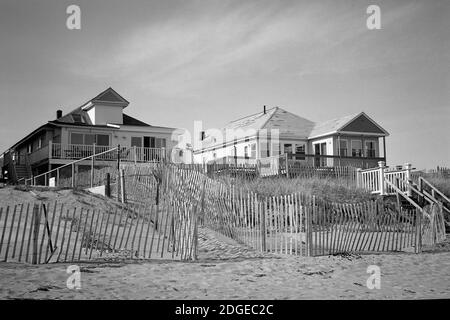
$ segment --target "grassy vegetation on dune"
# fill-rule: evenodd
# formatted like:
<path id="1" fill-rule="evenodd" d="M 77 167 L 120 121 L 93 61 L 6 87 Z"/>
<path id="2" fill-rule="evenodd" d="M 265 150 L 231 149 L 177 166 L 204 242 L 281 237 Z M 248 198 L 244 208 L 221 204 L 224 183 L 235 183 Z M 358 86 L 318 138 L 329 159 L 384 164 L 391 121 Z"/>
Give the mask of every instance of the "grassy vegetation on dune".
<path id="1" fill-rule="evenodd" d="M 445 194 L 446 196 L 450 198 L 450 180 L 449 178 L 441 177 L 423 177 L 439 190 Z"/>
<path id="2" fill-rule="evenodd" d="M 340 179 L 330 178 L 326 179 L 322 178 L 303 178 L 289 179 L 282 177 L 276 178 L 259 178 L 252 180 L 234 180 L 229 178 L 225 178 L 227 183 L 235 185 L 263 196 L 272 196 L 285 195 L 299 192 L 308 195 L 314 195 L 326 200 L 336 202 L 360 202 L 376 198 L 365 190 L 357 188 L 355 184 L 344 179 Z"/>

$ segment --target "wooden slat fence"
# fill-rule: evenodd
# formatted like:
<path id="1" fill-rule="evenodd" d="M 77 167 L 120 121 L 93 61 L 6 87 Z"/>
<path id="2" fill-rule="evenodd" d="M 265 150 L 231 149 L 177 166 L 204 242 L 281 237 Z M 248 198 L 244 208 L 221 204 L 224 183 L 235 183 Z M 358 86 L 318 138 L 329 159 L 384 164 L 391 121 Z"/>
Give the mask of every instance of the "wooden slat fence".
<path id="1" fill-rule="evenodd" d="M 373 252 L 408 251 L 421 252 L 421 213 L 415 210 L 394 209 L 386 207 L 379 201 L 371 201 L 353 204 L 325 203 L 318 202 L 313 206 L 311 224 L 311 256 L 335 254 L 348 252 L 363 253 Z"/>
<path id="2" fill-rule="evenodd" d="M 13 261 L 26 262 L 35 264 L 53 262 L 64 262 L 81 261 L 102 258 L 146 259 L 150 258 L 187 260 L 195 258 L 197 209 L 188 205 L 176 205 L 168 201 L 163 201 L 158 205 L 145 203 L 137 205 L 117 206 L 113 209 L 105 210 L 92 208 L 74 207 L 66 208 L 63 204 L 55 203 L 27 203 L 0 208 L 0 261 Z"/>

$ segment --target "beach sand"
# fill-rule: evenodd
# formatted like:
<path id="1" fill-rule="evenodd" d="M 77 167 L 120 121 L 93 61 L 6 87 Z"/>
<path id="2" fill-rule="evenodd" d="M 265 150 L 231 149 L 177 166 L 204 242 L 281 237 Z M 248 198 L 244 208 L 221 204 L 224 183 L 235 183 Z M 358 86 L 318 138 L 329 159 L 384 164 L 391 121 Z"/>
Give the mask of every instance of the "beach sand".
<path id="1" fill-rule="evenodd" d="M 419 254 L 405 253 L 311 257 L 303 257 L 262 254 L 240 245 L 207 229 L 201 229 L 200 233 L 199 246 L 199 260 L 194 262 L 166 261 L 95 261 L 77 264 L 81 271 L 81 289 L 67 289 L 66 282 L 69 276 L 65 271 L 70 264 L 29 265 L 13 263 L 0 263 L 0 299 L 7 299 L 423 299 L 450 298 L 450 253 L 446 247 L 441 250 Z M 367 271 L 369 265 L 376 265 L 380 267 L 381 275 L 381 289 L 368 289 L 366 282 L 370 275 Z"/>

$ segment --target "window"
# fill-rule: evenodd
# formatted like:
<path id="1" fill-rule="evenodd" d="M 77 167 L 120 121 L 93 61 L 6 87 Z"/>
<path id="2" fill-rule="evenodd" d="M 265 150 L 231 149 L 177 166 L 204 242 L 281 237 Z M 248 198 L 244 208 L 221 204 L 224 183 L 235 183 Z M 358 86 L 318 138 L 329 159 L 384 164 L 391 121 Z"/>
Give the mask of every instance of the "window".
<path id="1" fill-rule="evenodd" d="M 95 144 L 101 146 L 109 146 L 109 135 L 105 134 L 97 134 L 85 133 L 87 134 L 71 132 L 71 144 L 82 145 L 91 145 Z"/>
<path id="2" fill-rule="evenodd" d="M 71 144 L 76 144 L 80 145 L 84 144 L 83 138 L 83 134 L 77 133 L 71 133 Z"/>
<path id="3" fill-rule="evenodd" d="M 131 137 L 131 146 L 134 147 L 142 147 L 142 138 L 140 137 Z"/>
<path id="4" fill-rule="evenodd" d="M 298 145 L 300 144 L 297 144 L 295 150 L 295 156 L 296 160 L 305 160 L 305 146 L 304 144 Z"/>
<path id="5" fill-rule="evenodd" d="M 352 153 L 352 157 L 362 157 L 362 142 L 359 140 L 353 140 L 351 141 Z"/>
<path id="6" fill-rule="evenodd" d="M 27 153 L 32 153 L 32 144 L 28 144 L 27 147 Z"/>
<path id="7" fill-rule="evenodd" d="M 74 122 L 77 123 L 83 123 L 82 118 L 83 117 L 79 114 L 72 114 L 71 116 Z"/>
<path id="8" fill-rule="evenodd" d="M 166 139 L 162 138 L 155 138 L 155 147 L 158 148 L 165 148 L 166 146 Z"/>
<path id="9" fill-rule="evenodd" d="M 97 134 L 96 137 L 96 144 L 100 146 L 109 146 L 109 135 L 99 134 Z"/>
<path id="10" fill-rule="evenodd" d="M 42 136 L 38 138 L 38 144 L 37 148 L 40 149 L 42 148 L 43 141 L 43 137 Z"/>
<path id="11" fill-rule="evenodd" d="M 87 145 L 93 145 L 95 142 L 95 138 L 96 138 L 94 134 L 85 134 L 84 137 L 84 144 Z"/>
<path id="12" fill-rule="evenodd" d="M 346 140 L 340 140 L 339 151 L 339 155 L 342 156 L 347 156 L 348 154 L 348 141 Z"/>
<path id="13" fill-rule="evenodd" d="M 376 151 L 375 142 L 373 141 L 365 141 L 365 151 L 366 157 L 373 158 L 376 156 Z"/>
<path id="14" fill-rule="evenodd" d="M 249 157 L 248 148 L 248 146 L 245 146 L 244 149 L 244 157 L 247 158 Z"/>

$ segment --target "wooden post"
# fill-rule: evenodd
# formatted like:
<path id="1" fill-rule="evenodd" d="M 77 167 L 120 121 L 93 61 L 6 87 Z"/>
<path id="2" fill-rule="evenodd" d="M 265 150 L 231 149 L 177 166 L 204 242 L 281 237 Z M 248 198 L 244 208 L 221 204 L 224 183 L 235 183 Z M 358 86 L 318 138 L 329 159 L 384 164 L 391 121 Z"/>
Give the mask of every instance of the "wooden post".
<path id="1" fill-rule="evenodd" d="M 93 153 L 91 161 L 91 175 L 90 187 L 92 188 L 94 184 L 94 167 L 95 157 L 96 149 L 96 145 L 94 142 L 93 147 Z"/>
<path id="2" fill-rule="evenodd" d="M 265 252 L 266 252 L 266 218 L 265 210 L 266 212 L 267 203 L 265 199 L 263 200 L 265 201 L 260 201 L 259 204 L 260 217 L 261 233 L 261 243 L 262 251 Z"/>
<path id="3" fill-rule="evenodd" d="M 410 163 L 406 163 L 404 167 L 405 167 L 406 173 L 407 189 L 407 193 L 408 197 L 411 197 L 412 194 L 411 189 L 412 182 L 411 179 L 411 171 L 412 165 Z"/>
<path id="4" fill-rule="evenodd" d="M 160 162 L 164 162 L 164 163 L 168 162 L 165 160 L 167 160 L 167 156 L 165 147 L 161 147 L 161 152 L 160 150 L 161 155 L 161 159 Z"/>
<path id="5" fill-rule="evenodd" d="M 120 153 L 121 155 L 120 147 L 120 143 L 117 147 L 117 169 L 119 172 L 120 168 Z"/>
<path id="6" fill-rule="evenodd" d="M 110 177 L 110 173 L 107 173 L 106 176 L 105 192 L 105 196 L 109 198 L 111 197 L 111 188 Z"/>
<path id="7" fill-rule="evenodd" d="M 136 166 L 137 160 L 137 155 L 136 146 L 133 147 L 134 155 L 134 162 Z"/>
<path id="8" fill-rule="evenodd" d="M 34 205 L 33 212 L 34 219 L 32 220 L 34 221 L 33 228 L 33 247 L 32 260 L 32 264 L 37 264 L 38 262 L 38 246 L 39 234 L 40 220 L 39 209 L 39 205 Z"/>
<path id="9" fill-rule="evenodd" d="M 361 168 L 357 168 L 357 175 L 356 179 L 357 185 L 358 188 L 362 188 L 363 187 L 362 184 L 362 170 Z"/>
<path id="10" fill-rule="evenodd" d="M 288 153 L 285 153 L 285 163 L 286 177 L 289 178 L 289 170 L 288 157 Z"/>
<path id="11" fill-rule="evenodd" d="M 418 209 L 416 209 L 416 230 L 415 253 L 420 253 L 422 250 L 422 212 Z"/>
<path id="12" fill-rule="evenodd" d="M 71 168 L 72 174 L 72 178 L 71 180 L 72 188 L 76 187 L 75 186 L 75 170 L 74 165 L 72 162 Z"/>
<path id="13" fill-rule="evenodd" d="M 59 187 L 60 173 L 58 168 L 56 171 L 56 177 L 55 186 L 58 187 Z"/>
<path id="14" fill-rule="evenodd" d="M 379 168 L 379 187 L 380 195 L 385 195 L 385 177 L 384 173 L 385 167 L 385 163 L 384 161 L 380 161 L 378 162 Z"/>
<path id="15" fill-rule="evenodd" d="M 120 174 L 121 192 L 121 201 L 122 203 L 126 203 L 125 183 L 124 172 L 124 170 L 122 169 L 120 170 Z"/>

